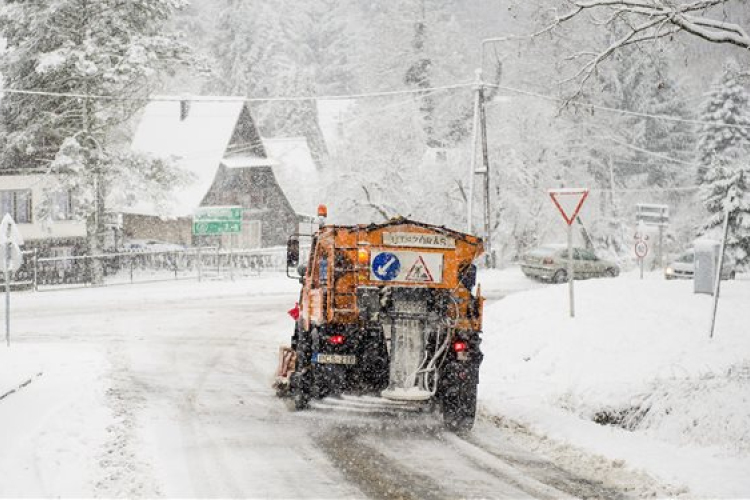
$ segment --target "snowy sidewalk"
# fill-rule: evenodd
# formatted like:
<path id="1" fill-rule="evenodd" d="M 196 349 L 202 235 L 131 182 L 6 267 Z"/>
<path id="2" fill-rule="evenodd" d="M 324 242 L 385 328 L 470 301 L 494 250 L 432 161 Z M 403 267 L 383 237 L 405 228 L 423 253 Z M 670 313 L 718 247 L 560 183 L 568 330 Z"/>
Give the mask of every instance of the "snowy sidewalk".
<path id="1" fill-rule="evenodd" d="M 0 404 L 3 404 L 4 400 L 27 386 L 43 373 L 43 364 L 39 357 L 39 353 L 32 349 L 25 346 L 17 346 L 13 345 L 9 347 L 4 342 L 0 349 Z"/>

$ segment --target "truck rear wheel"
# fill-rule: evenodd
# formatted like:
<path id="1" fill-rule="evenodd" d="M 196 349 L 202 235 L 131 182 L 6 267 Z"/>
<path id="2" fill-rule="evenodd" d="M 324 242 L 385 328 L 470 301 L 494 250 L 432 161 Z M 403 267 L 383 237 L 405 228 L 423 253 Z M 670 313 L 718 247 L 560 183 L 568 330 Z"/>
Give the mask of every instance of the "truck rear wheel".
<path id="1" fill-rule="evenodd" d="M 477 385 L 474 383 L 466 383 L 461 386 L 452 388 L 448 390 L 442 399 L 442 411 L 444 424 L 447 429 L 453 432 L 463 432 L 471 430 L 474 424 L 476 414 L 477 392 Z"/>
<path id="2" fill-rule="evenodd" d="M 303 339 L 299 339 L 297 345 L 297 354 L 295 371 L 290 378 L 290 390 L 293 397 L 295 410 L 301 411 L 307 408 L 311 399 L 312 383 L 312 367 L 310 364 L 310 358 L 309 349 L 306 349 L 306 344 Z"/>

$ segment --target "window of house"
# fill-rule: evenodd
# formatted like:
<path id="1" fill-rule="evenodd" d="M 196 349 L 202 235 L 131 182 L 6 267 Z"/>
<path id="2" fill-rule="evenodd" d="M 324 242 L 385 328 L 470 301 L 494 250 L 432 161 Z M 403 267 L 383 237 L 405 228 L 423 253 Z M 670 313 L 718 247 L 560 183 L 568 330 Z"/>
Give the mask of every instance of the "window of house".
<path id="1" fill-rule="evenodd" d="M 4 190 L 0 192 L 0 210 L 3 216 L 9 213 L 16 223 L 32 223 L 31 206 L 31 190 Z"/>
<path id="2" fill-rule="evenodd" d="M 73 215 L 72 204 L 72 199 L 70 191 L 66 191 L 57 192 L 52 194 L 51 207 L 52 214 L 52 219 L 56 221 L 71 220 Z"/>
<path id="3" fill-rule="evenodd" d="M 251 192 L 250 197 L 250 202 L 251 208 L 260 208 L 265 207 L 265 191 L 261 189 Z"/>

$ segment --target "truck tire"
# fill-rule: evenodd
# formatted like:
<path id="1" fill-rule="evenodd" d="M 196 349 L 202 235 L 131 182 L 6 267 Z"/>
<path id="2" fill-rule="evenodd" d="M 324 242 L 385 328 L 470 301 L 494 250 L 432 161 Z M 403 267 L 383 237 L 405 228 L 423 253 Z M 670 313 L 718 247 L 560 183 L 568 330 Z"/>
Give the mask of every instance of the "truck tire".
<path id="1" fill-rule="evenodd" d="M 295 410 L 300 411 L 308 408 L 311 395 L 313 379 L 311 360 L 311 351 L 309 347 L 309 340 L 300 335 L 297 341 L 297 362 L 295 370 L 290 379 L 290 387 L 293 397 Z"/>
<path id="2" fill-rule="evenodd" d="M 442 401 L 442 409 L 444 425 L 450 431 L 459 433 L 469 431 L 473 426 L 476 414 L 477 392 L 477 384 L 473 383 L 467 383 L 460 386 L 449 389 L 443 396 Z"/>
<path id="3" fill-rule="evenodd" d="M 304 373 L 295 373 L 293 376 L 294 378 L 292 382 L 292 391 L 295 410 L 300 411 L 307 409 L 309 405 L 310 397 L 310 385 L 308 379 L 310 375 L 309 370 Z"/>

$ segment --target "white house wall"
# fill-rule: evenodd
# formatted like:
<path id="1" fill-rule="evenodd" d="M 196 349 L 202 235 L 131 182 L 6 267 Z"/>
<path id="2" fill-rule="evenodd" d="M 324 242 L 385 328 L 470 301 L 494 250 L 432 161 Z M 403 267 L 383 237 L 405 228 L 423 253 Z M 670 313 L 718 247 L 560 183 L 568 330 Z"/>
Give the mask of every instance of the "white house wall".
<path id="1" fill-rule="evenodd" d="M 55 221 L 42 224 L 37 215 L 37 210 L 43 198 L 45 187 L 52 187 L 56 182 L 56 176 L 49 174 L 35 174 L 31 175 L 6 175 L 0 176 L 0 190 L 31 190 L 32 202 L 32 224 L 17 224 L 24 240 L 37 240 L 57 238 L 66 238 L 85 237 L 86 233 L 84 221 Z"/>

